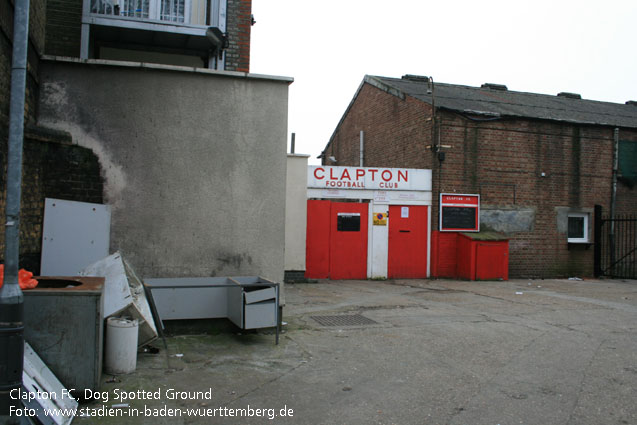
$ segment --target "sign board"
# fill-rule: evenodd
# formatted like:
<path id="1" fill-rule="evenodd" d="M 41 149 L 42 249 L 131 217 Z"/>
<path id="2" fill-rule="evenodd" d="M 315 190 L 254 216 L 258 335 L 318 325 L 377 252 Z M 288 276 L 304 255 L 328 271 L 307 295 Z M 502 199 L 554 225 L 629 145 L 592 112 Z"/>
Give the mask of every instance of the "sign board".
<path id="1" fill-rule="evenodd" d="M 348 167 L 342 166 L 308 166 L 308 188 L 333 189 L 360 189 L 390 191 L 402 190 L 407 191 L 431 191 L 431 170 L 399 168 Z"/>
<path id="2" fill-rule="evenodd" d="M 479 232 L 480 228 L 479 223 L 480 195 L 474 194 L 462 194 L 440 193 L 440 220 L 439 227 L 440 231 Z"/>
<path id="3" fill-rule="evenodd" d="M 387 214 L 388 213 L 385 212 L 381 213 L 373 213 L 373 225 L 376 226 L 386 226 L 387 224 Z"/>

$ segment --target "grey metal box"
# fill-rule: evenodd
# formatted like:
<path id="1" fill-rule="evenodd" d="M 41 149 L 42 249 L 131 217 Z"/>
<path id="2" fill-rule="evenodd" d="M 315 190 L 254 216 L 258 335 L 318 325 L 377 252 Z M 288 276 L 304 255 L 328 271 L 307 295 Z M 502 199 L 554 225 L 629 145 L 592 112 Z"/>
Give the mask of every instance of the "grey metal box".
<path id="1" fill-rule="evenodd" d="M 278 319 L 277 298 L 278 285 L 266 279 L 256 276 L 244 276 L 240 277 L 178 278 L 157 278 L 145 279 L 145 283 L 151 291 L 159 315 L 162 320 L 214 318 L 227 318 L 240 328 L 245 329 L 252 329 L 268 327 L 276 327 Z"/>
<path id="2" fill-rule="evenodd" d="M 34 277 L 39 282 L 36 288 L 24 291 L 24 307 L 25 339 L 49 368 L 66 387 L 82 392 L 86 389 L 97 390 L 100 384 L 102 369 L 103 337 L 103 292 L 104 278 L 98 277 Z"/>
<path id="3" fill-rule="evenodd" d="M 274 327 L 277 325 L 276 320 L 276 306 L 275 299 L 271 299 L 271 300 L 259 302 L 260 303 L 246 304 L 245 306 L 244 319 L 245 317 L 244 329 L 253 329 L 270 327 Z"/>
<path id="4" fill-rule="evenodd" d="M 250 304 L 272 299 L 276 299 L 276 292 L 275 288 L 271 287 L 267 287 L 260 289 L 250 291 L 247 286 L 243 286 L 245 299 L 246 304 Z"/>
<path id="5" fill-rule="evenodd" d="M 144 279 L 145 283 L 151 290 L 155 305 L 161 319 L 166 320 L 220 318 L 227 318 L 227 294 L 228 288 L 224 286 L 229 282 L 227 277 L 208 277 L 206 278 L 158 278 Z"/>

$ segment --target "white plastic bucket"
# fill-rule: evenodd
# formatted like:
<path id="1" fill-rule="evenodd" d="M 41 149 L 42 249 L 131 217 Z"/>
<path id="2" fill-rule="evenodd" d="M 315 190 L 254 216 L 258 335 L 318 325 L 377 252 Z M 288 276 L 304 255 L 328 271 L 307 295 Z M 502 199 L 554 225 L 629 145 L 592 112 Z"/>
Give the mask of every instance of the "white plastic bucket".
<path id="1" fill-rule="evenodd" d="M 134 319 L 115 317 L 108 317 L 106 326 L 105 359 L 105 372 L 112 375 L 126 374 L 134 372 L 136 368 L 138 333 L 138 322 Z"/>

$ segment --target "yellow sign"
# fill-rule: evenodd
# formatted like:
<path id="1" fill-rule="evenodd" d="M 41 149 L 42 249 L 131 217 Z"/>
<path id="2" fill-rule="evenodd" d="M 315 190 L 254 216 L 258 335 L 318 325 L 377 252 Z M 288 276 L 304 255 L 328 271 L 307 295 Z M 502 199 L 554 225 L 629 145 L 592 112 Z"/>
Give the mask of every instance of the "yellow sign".
<path id="1" fill-rule="evenodd" d="M 387 213 L 373 213 L 373 225 L 378 226 L 386 226 L 387 224 Z"/>

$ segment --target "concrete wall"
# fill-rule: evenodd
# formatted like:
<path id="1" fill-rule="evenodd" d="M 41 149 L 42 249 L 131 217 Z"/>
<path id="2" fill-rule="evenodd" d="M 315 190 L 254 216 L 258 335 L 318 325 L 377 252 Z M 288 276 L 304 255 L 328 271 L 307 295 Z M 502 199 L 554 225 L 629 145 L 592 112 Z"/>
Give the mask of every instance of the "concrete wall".
<path id="1" fill-rule="evenodd" d="M 307 168 L 309 155 L 287 154 L 287 177 L 285 227 L 286 232 L 285 237 L 285 272 L 298 272 L 305 271 L 306 230 L 307 212 Z M 303 278 L 302 274 L 297 278 Z"/>
<path id="2" fill-rule="evenodd" d="M 325 150 L 325 157 L 334 156 L 339 162 L 330 165 L 357 165 L 359 161 L 359 132 L 365 131 L 365 162 L 366 166 L 429 168 L 433 169 L 433 190 L 432 229 L 438 228 L 439 192 L 477 193 L 481 195 L 481 224 L 484 230 L 497 230 L 510 236 L 510 277 L 556 277 L 593 275 L 593 250 L 582 245 L 569 248 L 561 211 L 583 212 L 589 214 L 589 229 L 592 225 L 594 204 L 602 205 L 605 213 L 609 212 L 611 191 L 613 128 L 527 119 L 507 119 L 485 122 L 474 121 L 449 112 L 438 112 L 440 143 L 451 147 L 445 149 L 445 159 L 443 163 L 426 147 L 431 144 L 431 107 L 409 96 L 402 98 L 365 83 L 347 111 Z M 637 213 L 637 188 L 619 183 L 617 195 L 618 214 Z M 637 130 L 620 128 L 620 140 L 637 141 Z"/>
<path id="3" fill-rule="evenodd" d="M 112 206 L 111 251 L 119 250 L 143 277 L 259 275 L 278 281 L 283 279 L 284 261 L 287 100 L 289 79 L 256 77 L 246 74 L 187 69 L 166 66 L 55 59 L 49 58 L 42 63 L 42 84 L 40 108 L 40 123 L 71 132 L 74 142 L 93 150 L 99 158 L 104 174 L 105 201 Z"/>

